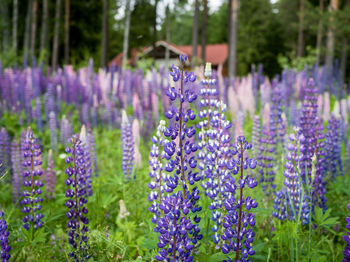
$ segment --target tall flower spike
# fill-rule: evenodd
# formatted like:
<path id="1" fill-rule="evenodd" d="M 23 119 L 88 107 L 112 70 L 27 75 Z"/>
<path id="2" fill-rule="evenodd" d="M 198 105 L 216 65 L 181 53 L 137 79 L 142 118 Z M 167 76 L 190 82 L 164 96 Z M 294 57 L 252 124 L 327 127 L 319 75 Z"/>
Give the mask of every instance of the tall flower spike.
<path id="1" fill-rule="evenodd" d="M 262 185 L 263 190 L 267 196 L 268 196 L 275 192 L 276 186 L 274 183 L 275 177 L 274 164 L 274 158 L 276 147 L 276 141 L 274 137 L 275 135 L 275 131 L 271 129 L 271 122 L 270 124 L 264 125 L 262 129 L 260 140 L 259 150 L 260 152 L 257 158 L 258 160 L 259 169 L 260 177 L 260 181 Z"/>
<path id="2" fill-rule="evenodd" d="M 68 254 L 76 261 L 85 261 L 90 258 L 87 233 L 89 220 L 86 216 L 88 210 L 85 206 L 87 203 L 86 192 L 86 168 L 84 158 L 84 149 L 78 134 L 73 136 L 70 141 L 71 145 L 70 147 L 66 147 L 66 153 L 70 155 L 65 160 L 69 167 L 64 171 L 69 177 L 64 181 L 69 188 L 65 194 L 68 199 L 65 204 L 69 210 L 66 214 L 68 221 L 67 226 L 69 230 L 68 235 L 68 241 L 74 250 Z"/>
<path id="3" fill-rule="evenodd" d="M 16 203 L 20 197 L 21 193 L 20 189 L 21 189 L 22 178 L 21 180 L 22 172 L 21 152 L 20 145 L 14 141 L 11 144 L 12 149 L 11 152 L 12 172 L 13 173 L 12 180 L 12 182 L 13 202 Z"/>
<path id="4" fill-rule="evenodd" d="M 209 197 L 211 201 L 209 208 L 212 212 L 211 220 L 214 222 L 214 226 L 212 227 L 214 243 L 220 246 L 220 233 L 222 230 L 224 211 L 223 202 L 227 195 L 223 188 L 224 183 L 231 177 L 232 171 L 226 167 L 227 163 L 232 156 L 230 151 L 231 141 L 230 131 L 231 123 L 225 117 L 226 105 L 222 102 L 217 100 L 218 93 L 215 79 L 210 79 L 211 75 L 211 64 L 207 62 L 204 75 L 206 77 L 201 82 L 202 87 L 200 91 L 201 98 L 199 102 L 200 111 L 199 114 L 200 121 L 197 127 L 199 131 L 197 135 L 198 145 L 199 150 L 197 154 L 198 166 L 201 172 L 201 176 L 203 180 L 202 185 L 205 195 Z"/>
<path id="5" fill-rule="evenodd" d="M 197 247 L 198 240 L 202 238 L 198 224 L 201 218 L 194 214 L 202 209 L 196 203 L 199 198 L 199 189 L 195 186 L 190 190 L 189 185 L 193 185 L 200 180 L 200 175 L 194 170 L 197 165 L 194 153 L 197 149 L 197 145 L 193 142 L 196 131 L 194 127 L 189 125 L 196 117 L 189 105 L 198 98 L 191 88 L 196 78 L 194 74 L 183 70 L 185 61 L 188 59 L 185 55 L 180 57 L 181 64 L 180 68 L 173 66 L 173 70 L 170 75 L 175 83 L 175 87 L 170 87 L 166 93 L 170 99 L 172 104 L 164 114 L 171 124 L 167 127 L 164 126 L 161 137 L 165 136 L 160 145 L 157 136 L 151 149 L 151 162 L 156 168 L 150 171 L 150 176 L 157 176 L 163 179 L 159 191 L 166 190 L 166 194 L 161 196 L 150 194 L 152 205 L 150 209 L 155 215 L 153 219 L 157 224 L 154 230 L 160 233 L 158 246 L 161 250 L 155 258 L 159 261 L 193 261 L 192 253 Z M 157 189 L 157 182 L 150 183 L 152 189 Z M 153 204 L 157 198 L 160 201 L 159 206 Z M 165 176 L 161 171 L 164 170 Z"/>
<path id="6" fill-rule="evenodd" d="M 346 220 L 347 224 L 346 227 L 348 231 L 344 237 L 344 239 L 346 243 L 346 247 L 345 247 L 343 252 L 344 258 L 342 261 L 343 262 L 349 262 L 350 260 L 350 217 L 347 217 Z M 347 207 L 350 212 L 350 203 Z"/>
<path id="7" fill-rule="evenodd" d="M 96 177 L 98 176 L 98 171 L 97 158 L 96 145 L 95 138 L 94 134 L 92 130 L 89 130 L 88 132 L 88 136 L 89 150 L 91 158 L 92 158 L 93 170 Z"/>
<path id="8" fill-rule="evenodd" d="M 57 128 L 56 119 L 56 115 L 52 110 L 49 114 L 49 121 L 50 135 L 51 147 L 54 151 L 56 149 L 57 145 Z"/>
<path id="9" fill-rule="evenodd" d="M 254 188 L 258 184 L 253 177 L 248 175 L 244 176 L 244 170 L 249 168 L 254 169 L 257 164 L 254 159 L 247 157 L 247 150 L 251 149 L 252 145 L 247 142 L 244 136 L 239 136 L 236 143 L 231 150 L 234 157 L 231 158 L 231 164 L 226 166 L 232 169 L 234 174 L 239 174 L 236 180 L 232 176 L 224 185 L 224 189 L 228 196 L 224 202 L 224 206 L 227 212 L 223 225 L 224 229 L 221 238 L 224 242 L 221 248 L 223 253 L 228 254 L 231 250 L 235 253 L 233 261 L 250 261 L 249 256 L 253 255 L 255 252 L 252 248 L 252 243 L 254 239 L 255 214 L 250 213 L 250 209 L 258 207 L 256 200 L 244 194 L 244 187 Z M 238 199 L 236 195 L 238 189 Z M 229 257 L 228 261 L 232 261 Z"/>
<path id="10" fill-rule="evenodd" d="M 253 122 L 252 131 L 252 139 L 253 153 L 254 157 L 256 157 L 257 159 L 259 152 L 259 147 L 261 132 L 260 116 L 258 115 L 257 114 L 254 118 Z"/>
<path id="11" fill-rule="evenodd" d="M 310 201 L 309 197 L 303 190 L 303 184 L 299 176 L 300 170 L 300 162 L 302 161 L 303 157 L 301 150 L 305 137 L 302 135 L 292 133 L 289 137 L 289 143 L 287 146 L 287 153 L 286 157 L 287 161 L 285 165 L 284 174 L 285 178 L 284 182 L 284 186 L 281 190 L 277 192 L 274 202 L 274 210 L 272 214 L 275 217 L 281 220 L 288 218 L 290 220 L 296 220 L 297 215 L 301 210 L 301 219 L 303 224 L 308 224 L 310 215 L 309 202 Z"/>
<path id="12" fill-rule="evenodd" d="M 4 127 L 1 129 L 0 136 L 0 163 L 1 163 L 3 168 L 8 169 L 11 167 L 11 145 L 9 136 L 7 131 Z"/>
<path id="13" fill-rule="evenodd" d="M 283 142 L 286 127 L 282 117 L 283 108 L 283 100 L 281 91 L 282 89 L 280 85 L 274 82 L 273 81 L 272 86 L 271 102 L 270 113 L 270 130 L 272 138 L 277 147 L 278 145 L 282 145 L 284 141 Z"/>
<path id="14" fill-rule="evenodd" d="M 56 182 L 56 171 L 54 170 L 55 168 L 52 154 L 53 154 L 51 149 L 50 148 L 48 155 L 48 162 L 45 176 L 46 182 L 46 193 L 47 198 L 52 198 L 55 192 Z"/>
<path id="15" fill-rule="evenodd" d="M 325 148 L 325 153 L 326 153 L 325 157 L 326 163 L 325 163 L 328 175 L 329 178 L 330 176 L 333 180 L 337 176 L 342 174 L 343 172 L 341 156 L 341 143 L 340 122 L 341 120 L 332 115 L 328 123 L 326 135 Z"/>
<path id="16" fill-rule="evenodd" d="M 317 144 L 317 135 L 316 129 L 317 123 L 317 90 L 313 79 L 309 79 L 308 83 L 304 91 L 304 95 L 303 106 L 299 121 L 300 133 L 305 138 L 300 141 L 302 145 L 300 152 L 303 156 L 299 164 L 300 166 L 300 170 L 303 183 L 306 183 L 306 177 L 308 177 L 308 184 L 311 185 L 312 183 L 311 173 L 312 169 L 312 159 L 314 155 Z"/>
<path id="17" fill-rule="evenodd" d="M 36 101 L 34 112 L 34 117 L 36 120 L 36 122 L 38 130 L 42 132 L 43 130 L 42 112 L 41 109 L 41 101 L 39 96 L 38 98 L 37 96 Z"/>
<path id="18" fill-rule="evenodd" d="M 72 127 L 65 115 L 63 115 L 63 116 L 60 123 L 60 140 L 61 144 L 66 145 L 71 137 L 73 133 Z"/>
<path id="19" fill-rule="evenodd" d="M 92 188 L 92 175 L 93 171 L 92 162 L 90 151 L 90 147 L 89 143 L 87 130 L 86 129 L 84 124 L 81 129 L 80 138 L 84 152 L 85 173 L 86 183 L 86 196 L 92 196 L 93 193 Z"/>
<path id="20" fill-rule="evenodd" d="M 326 193 L 325 177 L 326 173 L 325 158 L 325 149 L 324 151 L 325 144 L 324 140 L 325 138 L 323 125 L 323 121 L 317 117 L 316 126 L 316 134 L 317 142 L 315 150 L 315 156 L 313 160 L 314 163 L 313 170 L 314 175 L 312 183 L 312 198 L 313 208 L 315 205 L 325 209 L 326 207 L 326 203 L 327 199 L 325 195 Z"/>
<path id="21" fill-rule="evenodd" d="M 22 221 L 23 221 L 25 230 L 29 230 L 33 226 L 35 230 L 43 226 L 43 222 L 40 220 L 43 218 L 43 214 L 39 212 L 42 207 L 41 203 L 44 199 L 40 196 L 42 193 L 41 187 L 44 185 L 40 178 L 42 174 L 41 164 L 42 166 L 40 145 L 37 142 L 30 127 L 28 127 L 24 144 L 22 149 L 23 151 L 24 162 L 23 163 L 24 170 L 23 174 L 24 186 L 29 189 L 24 190 L 22 194 L 23 198 L 21 201 L 22 207 L 23 205 L 22 211 L 26 214 Z"/>
<path id="22" fill-rule="evenodd" d="M 350 139 L 349 139 L 346 146 L 345 162 L 345 172 L 347 175 L 350 171 Z"/>
<path id="23" fill-rule="evenodd" d="M 148 200 L 152 203 L 149 209 L 150 212 L 154 214 L 152 220 L 153 223 L 157 223 L 160 213 L 159 205 L 164 195 L 171 191 L 170 186 L 169 189 L 166 182 L 169 178 L 169 175 L 166 174 L 162 161 L 166 154 L 164 150 L 164 143 L 166 140 L 164 133 L 166 130 L 166 122 L 163 120 L 161 120 L 157 128 L 156 134 L 151 138 L 152 144 L 149 156 L 149 164 L 150 170 L 149 174 L 151 181 L 148 185 L 151 190 L 148 196 Z"/>
<path id="24" fill-rule="evenodd" d="M 122 111 L 122 117 L 121 136 L 121 140 L 123 152 L 122 163 L 122 168 L 126 179 L 131 179 L 132 171 L 133 173 L 134 163 L 134 144 L 132 132 L 132 128 L 125 111 Z"/>
<path id="25" fill-rule="evenodd" d="M 2 262 L 8 262 L 11 256 L 9 253 L 11 249 L 11 246 L 10 246 L 8 241 L 9 233 L 6 221 L 4 217 L 4 212 L 0 211 L 0 254 L 0 258 Z"/>

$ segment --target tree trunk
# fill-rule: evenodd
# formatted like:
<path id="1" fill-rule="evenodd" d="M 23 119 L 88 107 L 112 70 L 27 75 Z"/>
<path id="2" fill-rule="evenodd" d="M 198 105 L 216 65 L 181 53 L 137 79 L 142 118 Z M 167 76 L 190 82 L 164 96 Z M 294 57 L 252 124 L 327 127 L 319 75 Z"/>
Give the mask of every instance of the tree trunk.
<path id="1" fill-rule="evenodd" d="M 45 64 L 48 64 L 48 60 L 47 62 L 48 56 L 48 49 L 47 40 L 48 22 L 48 0 L 43 0 L 42 22 L 41 28 L 42 28 L 40 40 L 40 56 L 44 56 L 46 57 L 42 57 Z"/>
<path id="2" fill-rule="evenodd" d="M 300 0 L 299 15 L 299 20 L 298 37 L 297 53 L 297 57 L 302 57 L 304 54 L 304 16 L 304 0 Z"/>
<path id="3" fill-rule="evenodd" d="M 155 52 L 157 37 L 157 28 L 156 30 L 157 22 L 157 8 L 159 0 L 155 0 L 154 13 L 153 31 L 153 42 L 152 44 L 153 48 L 153 52 L 154 60 L 156 60 L 156 52 Z"/>
<path id="4" fill-rule="evenodd" d="M 167 43 L 170 43 L 170 14 L 169 5 L 167 5 L 166 10 L 166 39 Z M 165 53 L 166 69 L 168 69 L 170 65 L 169 66 L 170 51 L 167 45 Z"/>
<path id="5" fill-rule="evenodd" d="M 2 44 L 3 50 L 5 53 L 8 49 L 10 45 L 10 34 L 9 27 L 10 29 L 9 17 L 8 13 L 9 9 L 8 3 L 6 0 L 2 0 L 1 7 L 1 14 L 2 32 Z"/>
<path id="6" fill-rule="evenodd" d="M 128 49 L 129 40 L 130 22 L 131 15 L 130 8 L 130 1 L 127 1 L 125 8 L 125 13 L 126 17 L 125 22 L 124 36 L 123 47 L 123 55 L 122 66 L 125 67 L 126 63 L 127 65 Z"/>
<path id="7" fill-rule="evenodd" d="M 201 55 L 202 63 L 205 63 L 206 61 L 206 50 L 207 32 L 207 27 L 208 9 L 208 5 L 207 0 L 203 0 L 203 6 L 204 4 L 203 11 L 203 17 L 202 26 L 201 51 Z"/>
<path id="8" fill-rule="evenodd" d="M 199 0 L 195 0 L 195 9 L 193 22 L 192 37 L 192 51 L 191 66 L 194 67 L 197 63 L 197 55 L 198 37 L 198 26 L 199 8 Z"/>
<path id="9" fill-rule="evenodd" d="M 38 4 L 37 0 L 34 0 L 33 2 L 32 9 L 31 34 L 31 41 L 30 50 L 30 54 L 32 61 L 33 62 L 35 58 L 35 47 L 36 39 L 37 21 L 37 10 Z"/>
<path id="10" fill-rule="evenodd" d="M 55 20 L 54 36 L 53 45 L 52 66 L 52 71 L 55 72 L 58 61 L 58 54 L 59 36 L 60 19 L 61 7 L 61 0 L 56 0 Z"/>
<path id="11" fill-rule="evenodd" d="M 341 74 L 342 83 L 344 83 L 345 76 L 346 72 L 347 54 L 348 44 L 348 38 L 345 36 L 344 35 L 342 46 L 341 58 L 341 62 L 340 66 Z"/>
<path id="12" fill-rule="evenodd" d="M 28 2 L 25 28 L 24 36 L 23 49 L 23 61 L 25 65 L 27 63 L 29 47 L 30 39 L 30 28 L 32 9 L 32 0 L 29 0 Z"/>
<path id="13" fill-rule="evenodd" d="M 230 35 L 229 33 L 230 43 L 228 63 L 228 71 L 229 79 L 232 80 L 236 74 L 236 68 L 237 58 L 236 54 L 237 44 L 237 33 L 238 13 L 238 0 L 232 0 L 231 5 L 231 10 L 230 31 Z"/>
<path id="14" fill-rule="evenodd" d="M 102 39 L 101 58 L 101 67 L 105 67 L 107 63 L 107 58 L 108 40 L 108 0 L 104 0 L 103 3 L 103 9 L 102 28 Z"/>
<path id="15" fill-rule="evenodd" d="M 346 76 L 346 70 L 347 58 L 348 40 L 348 36 L 345 34 L 343 38 L 342 48 L 341 57 L 341 63 L 340 65 L 341 75 L 342 82 L 343 84 Z M 345 8 L 349 8 L 350 6 L 350 0 L 347 0 Z"/>
<path id="16" fill-rule="evenodd" d="M 70 19 L 70 0 L 65 0 L 65 25 L 64 42 L 64 60 L 66 65 L 69 64 L 69 31 L 70 25 L 69 27 Z"/>
<path id="17" fill-rule="evenodd" d="M 18 42 L 17 37 L 18 39 L 18 0 L 14 0 L 13 5 L 13 9 L 12 26 L 12 40 L 14 53 L 17 57 Z"/>
<path id="18" fill-rule="evenodd" d="M 321 16 L 318 22 L 317 39 L 316 50 L 317 54 L 316 59 L 316 65 L 319 66 L 320 60 L 321 49 L 322 43 L 322 34 L 323 28 L 322 17 L 324 6 L 324 0 L 321 0 L 319 1 L 320 5 L 320 12 Z"/>
<path id="19" fill-rule="evenodd" d="M 334 12 L 338 10 L 339 4 L 338 0 L 331 0 L 328 8 L 330 15 L 328 30 L 327 35 L 327 44 L 326 61 L 326 65 L 330 73 L 331 73 L 333 69 L 334 49 L 334 33 L 335 29 L 334 22 Z"/>

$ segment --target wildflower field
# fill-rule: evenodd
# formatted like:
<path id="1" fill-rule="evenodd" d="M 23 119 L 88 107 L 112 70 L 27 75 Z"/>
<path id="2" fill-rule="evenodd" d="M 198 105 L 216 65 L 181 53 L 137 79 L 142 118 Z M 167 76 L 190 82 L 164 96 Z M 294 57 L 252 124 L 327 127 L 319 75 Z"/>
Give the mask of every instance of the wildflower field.
<path id="1" fill-rule="evenodd" d="M 1 68 L 0 75 L 1 110 L 0 155 L 1 159 L 0 200 L 0 244 L 2 261 L 266 261 L 350 261 L 350 207 L 349 176 L 350 146 L 348 124 L 350 109 L 350 99 L 336 77 L 330 76 L 324 68 L 313 67 L 302 70 L 284 70 L 281 76 L 271 79 L 263 75 L 262 70 L 254 71 L 248 76 L 230 81 L 211 68 L 210 63 L 196 73 L 187 71 L 188 58 L 183 54 L 169 72 L 163 69 L 144 72 L 112 67 L 94 72 L 92 65 L 75 71 L 68 66 L 48 76 L 39 65 L 25 68 Z"/>

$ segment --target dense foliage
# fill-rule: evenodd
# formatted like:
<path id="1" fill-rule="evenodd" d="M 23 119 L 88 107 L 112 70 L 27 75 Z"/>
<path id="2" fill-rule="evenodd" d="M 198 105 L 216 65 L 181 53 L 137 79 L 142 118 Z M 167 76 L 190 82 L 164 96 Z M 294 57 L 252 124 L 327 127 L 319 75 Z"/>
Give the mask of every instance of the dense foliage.
<path id="1" fill-rule="evenodd" d="M 349 193 L 347 189 L 350 184 L 348 159 L 350 150 L 348 139 L 349 96 L 339 87 L 339 82 L 322 68 L 306 68 L 302 71 L 286 70 L 281 77 L 271 81 L 259 71 L 249 76 L 229 81 L 206 65 L 202 76 L 186 70 L 187 57 L 183 55 L 170 72 L 163 70 L 146 74 L 112 67 L 95 73 L 92 66 L 75 71 L 68 67 L 59 70 L 52 76 L 45 75 L 40 67 L 23 69 L 7 68 L 0 72 L 1 108 L 0 157 L 2 167 L 0 185 L 0 246 L 3 261 L 87 261 L 336 261 L 348 259 L 349 225 Z"/>

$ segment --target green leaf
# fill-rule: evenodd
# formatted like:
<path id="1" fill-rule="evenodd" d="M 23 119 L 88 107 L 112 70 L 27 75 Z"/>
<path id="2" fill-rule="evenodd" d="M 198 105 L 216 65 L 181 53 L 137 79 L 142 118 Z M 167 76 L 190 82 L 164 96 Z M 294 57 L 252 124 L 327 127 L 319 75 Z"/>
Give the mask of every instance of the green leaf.
<path id="1" fill-rule="evenodd" d="M 226 255 L 221 252 L 214 254 L 210 256 L 209 261 L 210 262 L 214 262 L 221 261 L 227 258 L 227 255 Z"/>

